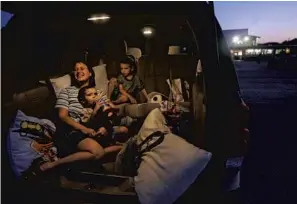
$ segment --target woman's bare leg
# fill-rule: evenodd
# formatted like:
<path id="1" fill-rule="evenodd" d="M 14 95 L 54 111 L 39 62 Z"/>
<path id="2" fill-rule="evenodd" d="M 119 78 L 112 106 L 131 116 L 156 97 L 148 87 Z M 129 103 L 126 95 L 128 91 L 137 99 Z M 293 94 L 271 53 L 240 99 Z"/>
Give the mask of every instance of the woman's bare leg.
<path id="1" fill-rule="evenodd" d="M 82 151 L 80 152 L 78 152 L 65 157 L 52 162 L 47 162 L 40 166 L 40 169 L 43 171 L 50 169 L 62 164 L 71 163 L 75 161 L 90 160 L 95 160 L 99 159 L 103 157 L 105 153 L 105 151 L 101 145 L 94 140 L 90 138 L 87 138 L 83 140 L 78 144 L 78 149 Z"/>

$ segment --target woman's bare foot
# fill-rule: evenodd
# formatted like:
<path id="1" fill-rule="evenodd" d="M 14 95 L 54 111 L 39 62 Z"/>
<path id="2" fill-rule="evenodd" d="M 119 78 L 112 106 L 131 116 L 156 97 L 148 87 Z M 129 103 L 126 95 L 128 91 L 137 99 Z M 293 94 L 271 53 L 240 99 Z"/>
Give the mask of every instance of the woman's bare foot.
<path id="1" fill-rule="evenodd" d="M 55 163 L 53 162 L 47 162 L 45 163 L 40 166 L 40 170 L 43 171 L 45 171 L 51 169 L 55 167 Z"/>

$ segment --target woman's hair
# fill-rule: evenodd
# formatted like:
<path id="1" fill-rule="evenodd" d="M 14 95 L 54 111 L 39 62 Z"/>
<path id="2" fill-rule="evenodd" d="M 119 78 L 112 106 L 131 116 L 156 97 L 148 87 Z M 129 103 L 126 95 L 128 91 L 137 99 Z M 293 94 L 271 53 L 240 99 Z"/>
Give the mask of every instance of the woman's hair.
<path id="1" fill-rule="evenodd" d="M 84 104 L 86 102 L 85 95 L 86 90 L 91 88 L 95 88 L 95 86 L 89 85 L 87 86 L 86 86 L 80 89 L 78 93 L 78 101 L 82 104 Z"/>
<path id="2" fill-rule="evenodd" d="M 137 72 L 137 67 L 136 58 L 135 60 L 134 56 L 130 55 L 126 55 L 126 57 L 119 62 L 123 64 L 128 64 L 131 68 L 131 72 L 134 76 Z"/>
<path id="3" fill-rule="evenodd" d="M 85 65 L 86 65 L 87 68 L 91 74 L 90 78 L 89 79 L 89 86 L 95 87 L 96 86 L 95 79 L 95 75 L 94 70 L 87 65 L 87 63 L 86 63 L 82 60 L 78 60 L 74 62 L 73 66 L 74 68 L 77 63 L 81 63 Z M 74 74 L 71 74 L 71 85 L 78 86 L 78 87 L 80 86 L 79 82 L 75 79 Z"/>

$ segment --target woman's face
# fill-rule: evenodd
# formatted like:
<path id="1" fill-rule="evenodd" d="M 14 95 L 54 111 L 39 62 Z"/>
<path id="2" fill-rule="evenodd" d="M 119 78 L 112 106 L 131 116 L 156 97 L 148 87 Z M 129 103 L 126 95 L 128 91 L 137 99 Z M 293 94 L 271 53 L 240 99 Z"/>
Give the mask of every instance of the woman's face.
<path id="1" fill-rule="evenodd" d="M 89 80 L 90 76 L 92 75 L 87 67 L 84 63 L 76 63 L 75 66 L 74 74 L 75 78 L 78 82 L 84 82 L 88 80 Z"/>

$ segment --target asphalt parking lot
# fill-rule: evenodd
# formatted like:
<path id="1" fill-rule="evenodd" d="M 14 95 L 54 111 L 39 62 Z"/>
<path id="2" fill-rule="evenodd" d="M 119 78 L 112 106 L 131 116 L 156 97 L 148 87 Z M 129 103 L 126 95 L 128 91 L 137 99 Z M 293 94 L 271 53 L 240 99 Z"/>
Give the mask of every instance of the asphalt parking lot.
<path id="1" fill-rule="evenodd" d="M 270 70 L 266 69 L 266 63 L 257 64 L 256 62 L 250 62 L 236 61 L 235 63 L 241 90 L 244 99 L 249 106 L 251 111 L 250 132 L 251 130 L 251 142 L 249 152 L 246 158 L 242 172 L 242 189 L 248 196 L 251 204 L 278 203 L 297 203 L 297 158 L 297 71 L 275 70 Z"/>

